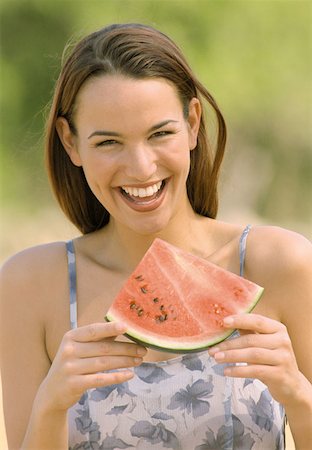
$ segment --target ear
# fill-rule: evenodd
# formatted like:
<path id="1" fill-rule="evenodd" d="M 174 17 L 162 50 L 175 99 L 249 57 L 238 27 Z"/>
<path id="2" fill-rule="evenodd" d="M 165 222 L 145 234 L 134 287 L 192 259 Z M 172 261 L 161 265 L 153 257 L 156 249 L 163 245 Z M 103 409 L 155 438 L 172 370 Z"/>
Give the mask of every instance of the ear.
<path id="1" fill-rule="evenodd" d="M 189 104 L 189 113 L 187 121 L 188 121 L 189 129 L 189 146 L 190 150 L 192 150 L 196 147 L 199 128 L 200 124 L 201 116 L 202 111 L 201 104 L 198 98 L 194 97 L 195 98 L 192 98 Z"/>
<path id="2" fill-rule="evenodd" d="M 56 129 L 60 139 L 66 152 L 69 156 L 73 164 L 79 167 L 82 166 L 81 158 L 77 149 L 76 139 L 70 128 L 67 120 L 62 117 L 58 117 L 56 123 Z"/>

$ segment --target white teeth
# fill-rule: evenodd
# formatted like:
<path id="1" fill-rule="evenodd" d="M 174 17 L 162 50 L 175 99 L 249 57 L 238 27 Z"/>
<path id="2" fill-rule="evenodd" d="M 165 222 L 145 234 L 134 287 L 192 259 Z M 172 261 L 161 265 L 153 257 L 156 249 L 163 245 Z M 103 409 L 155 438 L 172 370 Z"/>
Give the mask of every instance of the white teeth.
<path id="1" fill-rule="evenodd" d="M 146 197 L 147 195 L 147 189 L 141 188 L 140 189 L 139 187 L 138 192 L 139 197 Z"/>
<path id="2" fill-rule="evenodd" d="M 151 186 L 147 188 L 146 191 L 148 195 L 148 196 L 152 196 L 154 193 L 154 191 L 152 187 Z"/>
<path id="3" fill-rule="evenodd" d="M 160 188 L 162 183 L 161 181 L 158 182 L 153 185 L 146 188 L 142 188 L 130 187 L 122 186 L 122 189 L 128 194 L 132 196 L 143 198 L 143 197 L 147 197 L 151 196 L 157 192 Z"/>

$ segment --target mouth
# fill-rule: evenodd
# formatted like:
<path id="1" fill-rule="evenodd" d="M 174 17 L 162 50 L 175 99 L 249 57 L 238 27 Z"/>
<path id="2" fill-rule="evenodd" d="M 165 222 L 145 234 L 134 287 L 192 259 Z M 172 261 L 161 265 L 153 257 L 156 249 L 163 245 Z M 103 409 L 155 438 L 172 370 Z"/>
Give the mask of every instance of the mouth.
<path id="1" fill-rule="evenodd" d="M 163 191 L 168 180 L 164 179 L 164 180 L 158 182 L 152 185 L 145 187 L 141 187 L 121 186 L 120 189 L 121 194 L 129 201 L 138 204 L 142 205 L 150 203 L 159 198 Z"/>

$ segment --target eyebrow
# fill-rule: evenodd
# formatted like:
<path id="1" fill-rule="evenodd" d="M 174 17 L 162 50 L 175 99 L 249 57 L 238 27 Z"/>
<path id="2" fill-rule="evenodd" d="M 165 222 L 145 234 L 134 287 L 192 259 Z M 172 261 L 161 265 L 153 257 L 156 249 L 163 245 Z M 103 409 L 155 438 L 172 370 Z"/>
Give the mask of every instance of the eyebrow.
<path id="1" fill-rule="evenodd" d="M 95 131 L 88 136 L 88 140 L 89 139 L 95 136 L 113 136 L 118 137 L 121 135 L 118 133 L 113 131 L 103 130 L 99 130 Z M 154 125 L 148 130 L 149 133 L 169 124 L 170 123 L 178 123 L 178 121 L 170 119 L 168 120 L 166 120 Z"/>

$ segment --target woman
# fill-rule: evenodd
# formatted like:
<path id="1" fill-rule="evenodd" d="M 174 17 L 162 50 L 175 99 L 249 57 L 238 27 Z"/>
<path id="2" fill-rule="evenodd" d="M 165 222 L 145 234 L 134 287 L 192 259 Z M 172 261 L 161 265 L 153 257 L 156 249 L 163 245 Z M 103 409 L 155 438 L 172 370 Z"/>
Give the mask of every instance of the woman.
<path id="1" fill-rule="evenodd" d="M 1 339 L 5 419 L 10 449 L 122 448 L 155 449 L 283 449 L 284 418 L 286 413 L 298 449 L 307 449 L 312 441 L 312 388 L 311 330 L 312 252 L 310 243 L 299 234 L 273 227 L 246 227 L 216 221 L 218 174 L 225 147 L 226 130 L 223 118 L 213 98 L 195 77 L 176 45 L 159 31 L 143 25 L 125 24 L 110 26 L 88 36 L 77 44 L 64 64 L 56 87 L 47 128 L 47 161 L 51 182 L 59 203 L 69 218 L 82 232 L 82 236 L 68 243 L 58 242 L 29 249 L 11 258 L 2 268 Z M 125 339 L 123 323 L 103 323 L 103 318 L 119 289 L 157 236 L 173 244 L 264 286 L 265 293 L 253 313 L 225 318 L 224 326 L 238 329 L 236 336 L 207 351 L 196 354 L 178 356 L 146 349 Z M 202 111 L 204 100 L 213 108 L 218 122 L 218 139 L 215 153 L 210 147 Z"/>

